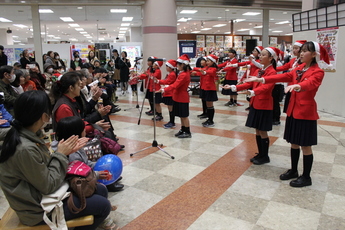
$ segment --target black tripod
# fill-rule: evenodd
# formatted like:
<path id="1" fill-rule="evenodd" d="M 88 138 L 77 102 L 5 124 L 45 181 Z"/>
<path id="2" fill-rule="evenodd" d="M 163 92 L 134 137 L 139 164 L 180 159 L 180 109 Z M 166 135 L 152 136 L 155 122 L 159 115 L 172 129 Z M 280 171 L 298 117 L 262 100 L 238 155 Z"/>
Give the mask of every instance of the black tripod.
<path id="1" fill-rule="evenodd" d="M 158 144 L 158 142 L 156 140 L 156 119 L 155 98 L 155 88 L 153 76 L 154 71 L 153 67 L 150 67 L 150 76 L 148 76 L 148 78 L 145 90 L 145 95 L 146 95 L 148 89 L 149 79 L 151 78 L 152 83 L 153 95 L 153 112 L 154 130 L 154 139 L 151 146 L 145 148 L 130 154 L 131 157 L 136 154 L 140 152 L 144 151 L 150 148 L 155 147 L 157 148 L 166 154 L 172 159 L 175 159 L 175 157 L 171 155 L 162 148 L 163 146 L 163 144 Z M 145 97 L 144 98 L 142 104 L 138 121 L 138 125 L 140 125 L 141 117 L 144 106 Z"/>

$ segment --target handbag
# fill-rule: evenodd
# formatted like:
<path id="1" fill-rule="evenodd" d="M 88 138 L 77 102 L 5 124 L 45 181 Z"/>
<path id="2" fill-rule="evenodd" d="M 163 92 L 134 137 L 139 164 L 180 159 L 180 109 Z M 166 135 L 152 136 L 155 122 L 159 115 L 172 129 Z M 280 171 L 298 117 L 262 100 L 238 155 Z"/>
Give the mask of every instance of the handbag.
<path id="1" fill-rule="evenodd" d="M 70 189 L 72 193 L 68 199 L 67 204 L 69 209 L 72 213 L 76 214 L 80 212 L 85 209 L 86 205 L 86 197 L 89 197 L 93 195 L 97 187 L 97 181 L 96 176 L 93 170 L 89 166 L 82 162 L 77 160 L 69 163 L 68 170 L 67 168 L 66 178 L 69 183 Z M 80 201 L 80 207 L 76 207 L 73 200 L 73 196 L 77 196 Z"/>
<path id="2" fill-rule="evenodd" d="M 103 155 L 110 154 L 112 154 L 117 155 L 121 148 L 120 144 L 113 140 L 104 136 L 104 135 L 99 129 L 95 128 L 94 131 L 93 136 L 100 139 L 101 144 L 101 148 Z"/>

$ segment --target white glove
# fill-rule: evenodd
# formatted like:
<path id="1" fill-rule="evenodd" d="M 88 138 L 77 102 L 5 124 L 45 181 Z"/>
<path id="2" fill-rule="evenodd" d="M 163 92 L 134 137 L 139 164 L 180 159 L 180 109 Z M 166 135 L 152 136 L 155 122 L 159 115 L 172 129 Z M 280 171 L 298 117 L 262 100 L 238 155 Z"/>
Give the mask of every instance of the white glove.
<path id="1" fill-rule="evenodd" d="M 234 85 L 230 85 L 232 93 L 233 92 L 237 92 L 237 87 Z"/>

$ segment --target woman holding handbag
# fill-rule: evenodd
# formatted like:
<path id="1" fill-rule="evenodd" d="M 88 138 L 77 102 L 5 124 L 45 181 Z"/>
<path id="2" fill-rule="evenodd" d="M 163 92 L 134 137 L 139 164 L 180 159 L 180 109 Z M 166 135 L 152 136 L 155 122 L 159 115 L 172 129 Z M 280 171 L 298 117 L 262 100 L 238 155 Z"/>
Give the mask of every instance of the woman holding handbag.
<path id="1" fill-rule="evenodd" d="M 51 106 L 49 98 L 45 92 L 39 91 L 27 91 L 19 96 L 14 106 L 15 120 L 12 127 L 5 138 L 0 158 L 0 185 L 11 207 L 17 214 L 21 223 L 31 226 L 44 224 L 43 217 L 44 212 L 40 204 L 43 195 L 51 194 L 60 188 L 64 181 L 68 166 L 68 160 L 67 156 L 84 146 L 87 140 L 74 135 L 67 139 L 60 141 L 56 151 L 51 154 L 41 137 L 41 128 L 49 121 L 51 114 Z M 67 207 L 67 199 L 63 200 L 63 206 L 65 219 L 68 220 L 87 215 L 94 215 L 94 224 L 74 229 L 95 229 L 106 219 L 111 209 L 111 205 L 107 198 L 107 191 L 104 186 L 98 186 L 96 193 L 90 197 L 86 199 L 87 204 L 87 208 L 77 214 L 72 214 Z M 79 201 L 75 198 L 75 203 L 79 206 Z"/>

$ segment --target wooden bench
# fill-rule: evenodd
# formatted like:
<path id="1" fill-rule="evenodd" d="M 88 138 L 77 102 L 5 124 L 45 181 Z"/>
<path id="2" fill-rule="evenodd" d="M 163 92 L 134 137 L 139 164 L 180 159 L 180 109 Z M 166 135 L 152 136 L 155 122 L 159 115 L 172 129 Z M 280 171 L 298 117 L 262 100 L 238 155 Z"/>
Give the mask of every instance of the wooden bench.
<path id="1" fill-rule="evenodd" d="M 0 229 L 3 230 L 32 230 L 50 230 L 49 226 L 47 225 L 39 225 L 31 227 L 26 225 L 21 224 L 17 215 L 15 211 L 11 208 L 9 208 L 4 215 L 0 222 Z M 66 222 L 68 227 L 75 227 L 89 225 L 93 224 L 94 219 L 93 215 L 88 215 L 90 216 L 86 216 L 70 220 Z"/>

